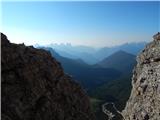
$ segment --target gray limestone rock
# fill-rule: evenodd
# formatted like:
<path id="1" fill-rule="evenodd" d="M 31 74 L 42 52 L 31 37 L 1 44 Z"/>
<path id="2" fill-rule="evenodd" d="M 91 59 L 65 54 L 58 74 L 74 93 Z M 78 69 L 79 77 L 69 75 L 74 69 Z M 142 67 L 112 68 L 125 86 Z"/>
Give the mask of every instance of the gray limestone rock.
<path id="1" fill-rule="evenodd" d="M 137 64 L 135 68 L 133 73 L 132 84 L 133 87 L 132 90 L 130 97 L 127 103 L 124 111 L 122 112 L 124 117 L 125 117 L 125 120 L 160 120 L 160 33 L 155 34 L 153 37 L 154 40 L 146 46 L 144 50 L 138 55 L 137 60 Z"/>

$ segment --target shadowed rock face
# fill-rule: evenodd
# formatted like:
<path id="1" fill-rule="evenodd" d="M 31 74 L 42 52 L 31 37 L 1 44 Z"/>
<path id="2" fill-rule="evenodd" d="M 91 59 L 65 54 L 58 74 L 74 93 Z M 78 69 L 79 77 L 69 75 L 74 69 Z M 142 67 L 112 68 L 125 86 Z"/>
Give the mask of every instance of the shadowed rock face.
<path id="1" fill-rule="evenodd" d="M 147 45 L 145 49 L 141 52 L 137 58 L 137 65 L 135 68 L 132 80 L 133 89 L 132 90 L 131 95 L 124 111 L 123 110 L 123 114 L 126 120 L 160 120 L 160 33 L 154 35 L 154 41 Z"/>
<path id="2" fill-rule="evenodd" d="M 94 116 L 91 111 L 90 106 L 89 99 L 79 85 L 73 81 L 72 81 L 70 77 L 64 74 L 63 70 L 60 65 L 49 53 L 44 50 L 38 50 L 32 47 L 27 47 L 22 44 L 18 44 L 20 45 L 10 43 L 5 35 L 1 33 L 1 53 L 2 55 L 1 60 L 2 70 L 1 74 L 2 78 L 1 85 L 2 83 L 2 120 L 94 120 Z"/>

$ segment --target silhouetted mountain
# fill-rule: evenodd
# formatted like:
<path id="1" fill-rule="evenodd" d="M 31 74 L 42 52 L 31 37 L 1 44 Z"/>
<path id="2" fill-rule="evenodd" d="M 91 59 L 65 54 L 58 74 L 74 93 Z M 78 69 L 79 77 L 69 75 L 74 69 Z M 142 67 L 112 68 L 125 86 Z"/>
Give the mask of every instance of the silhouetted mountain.
<path id="1" fill-rule="evenodd" d="M 136 56 L 129 53 L 125 52 L 121 50 L 117 52 L 116 52 L 103 60 L 96 65 L 100 65 L 101 67 L 108 68 L 113 68 L 122 72 L 126 74 L 129 72 L 130 73 L 132 71 L 133 67 L 136 63 Z"/>
<path id="2" fill-rule="evenodd" d="M 124 108 L 125 104 L 128 99 L 130 93 L 131 87 L 131 73 L 134 66 L 136 64 L 135 55 L 133 55 L 124 51 L 120 50 L 107 57 L 101 61 L 94 65 L 89 65 L 86 63 L 81 59 L 72 59 L 64 57 L 63 57 L 56 52 L 51 48 L 42 48 L 51 52 L 52 56 L 53 56 L 59 61 L 60 61 L 66 73 L 67 73 L 73 76 L 73 78 L 80 82 L 85 89 L 87 89 L 88 94 L 93 98 L 94 98 L 101 102 L 95 103 L 93 102 L 94 107 L 96 104 L 96 107 L 94 108 L 96 115 L 98 118 L 97 120 L 105 120 L 106 118 L 101 111 L 101 106 L 104 102 L 109 101 L 114 102 L 116 106 L 120 111 Z M 101 118 L 99 118 L 100 115 Z"/>
<path id="3" fill-rule="evenodd" d="M 86 62 L 88 64 L 93 64 L 97 62 L 97 58 L 92 55 L 95 51 L 95 49 L 91 47 L 85 46 L 73 46 L 70 44 L 51 44 L 46 47 L 50 47 L 52 48 L 58 53 L 62 56 L 65 57 L 73 59 L 75 59 L 79 58 Z"/>
<path id="4" fill-rule="evenodd" d="M 135 55 L 142 50 L 142 49 L 146 43 L 145 42 L 141 42 L 139 43 L 127 43 L 122 45 L 111 47 L 105 47 L 97 49 L 93 48 L 94 47 L 82 46 L 83 45 L 79 46 L 73 46 L 70 44 L 51 44 L 46 46 L 46 47 L 50 47 L 54 49 L 58 53 L 62 56 L 65 57 L 73 59 L 78 59 L 78 58 L 83 60 L 84 61 L 88 64 L 95 64 L 100 61 L 101 61 L 105 58 L 116 52 L 121 50 L 132 54 Z"/>
<path id="5" fill-rule="evenodd" d="M 111 47 L 105 47 L 100 49 L 95 53 L 97 58 L 99 58 L 99 60 L 102 60 L 107 57 L 116 52 L 121 50 L 126 52 L 129 53 L 134 54 L 132 55 L 137 55 L 144 47 L 146 43 L 147 42 L 142 42 L 138 43 L 128 43 L 117 46 Z"/>
<path id="6" fill-rule="evenodd" d="M 116 104 L 117 109 L 121 110 L 124 109 L 126 101 L 128 100 L 131 89 L 131 77 L 132 71 L 136 62 L 135 56 L 129 53 L 128 53 L 121 50 L 119 51 L 114 53 L 103 60 L 95 65 L 96 66 L 94 67 L 99 66 L 106 68 L 113 68 L 122 72 L 123 73 L 118 79 L 114 79 L 105 83 L 102 83 L 104 84 L 97 87 L 93 90 L 89 91 L 90 96 L 101 101 L 101 103 L 98 103 L 100 108 L 102 104 L 106 102 L 114 102 L 115 106 Z M 105 120 L 106 119 L 104 115 L 97 108 L 96 115 L 97 116 L 101 116 L 101 120 Z M 97 120 L 99 120 L 98 117 Z M 104 92 L 101 91 L 106 91 Z"/>
<path id="7" fill-rule="evenodd" d="M 90 67 L 90 65 L 89 65 L 82 60 L 80 59 L 72 59 L 65 57 L 62 56 L 57 53 L 56 51 L 49 47 L 40 47 L 38 48 L 44 49 L 50 52 L 52 56 L 56 58 L 56 59 L 60 61 L 60 62 L 64 68 L 65 69 L 67 67 L 72 67 L 70 68 L 78 66 L 86 67 Z"/>
<path id="8" fill-rule="evenodd" d="M 95 67 L 91 65 L 86 64 L 86 63 L 79 59 L 75 60 L 63 57 L 58 54 L 51 48 L 49 48 L 43 47 L 43 49 L 50 51 L 53 57 L 54 57 L 59 61 L 60 61 L 66 73 L 70 74 L 75 79 L 81 83 L 84 88 L 88 90 L 88 89 L 95 88 L 95 87 L 104 83 L 110 80 L 116 79 L 117 78 L 121 76 L 121 72 L 112 68 L 109 68 Z"/>
<path id="9" fill-rule="evenodd" d="M 71 77 L 65 74 L 62 68 L 58 62 L 52 57 L 50 53 L 44 50 L 35 49 L 31 46 L 27 47 L 23 44 L 14 44 L 10 43 L 5 35 L 1 33 L 1 44 L 2 52 L 1 50 L 2 55 L 1 59 L 2 69 L 2 79 L 1 83 L 2 93 L 2 112 L 1 114 L 2 120 L 65 120 L 94 120 L 94 116 L 91 110 L 89 99 L 83 89 L 74 81 L 73 81 Z"/>
<path id="10" fill-rule="evenodd" d="M 81 45 L 73 46 L 69 43 L 65 44 L 51 44 L 47 46 L 56 49 L 54 50 L 58 50 L 67 51 L 68 53 L 75 52 L 79 52 L 77 53 L 81 52 L 94 53 L 95 51 L 96 50 L 92 47 L 86 46 Z"/>
<path id="11" fill-rule="evenodd" d="M 58 54 L 64 57 L 72 59 L 79 59 L 79 57 L 75 55 L 69 53 L 62 50 L 59 50 L 55 49 Z"/>

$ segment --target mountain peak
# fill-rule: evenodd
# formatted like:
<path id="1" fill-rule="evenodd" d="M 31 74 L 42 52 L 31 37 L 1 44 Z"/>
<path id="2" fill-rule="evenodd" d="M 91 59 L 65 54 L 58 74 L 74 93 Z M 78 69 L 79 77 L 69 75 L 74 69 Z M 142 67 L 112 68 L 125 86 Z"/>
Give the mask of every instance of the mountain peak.
<path id="1" fill-rule="evenodd" d="M 121 50 L 118 51 L 112 54 L 112 56 L 116 54 L 120 54 L 129 55 L 133 55 L 125 51 Z"/>
<path id="2" fill-rule="evenodd" d="M 153 36 L 153 39 L 156 40 L 160 40 L 160 32 L 159 32 Z"/>
<path id="3" fill-rule="evenodd" d="M 9 41 L 6 35 L 2 33 L 1 34 L 1 44 L 8 44 L 9 42 Z"/>
<path id="4" fill-rule="evenodd" d="M 122 50 L 118 50 L 120 51 L 117 51 L 112 54 L 104 59 L 104 60 L 109 58 L 118 57 L 121 59 L 124 59 L 121 57 L 127 56 L 131 57 L 135 57 L 136 56 L 132 54 Z"/>
<path id="5" fill-rule="evenodd" d="M 120 50 L 116 52 L 104 59 L 100 62 L 97 64 L 101 66 L 101 67 L 108 68 L 113 68 L 118 70 L 122 72 L 129 72 L 130 69 L 134 66 L 136 61 L 135 60 L 135 56 L 129 53 L 125 52 L 121 50 Z"/>

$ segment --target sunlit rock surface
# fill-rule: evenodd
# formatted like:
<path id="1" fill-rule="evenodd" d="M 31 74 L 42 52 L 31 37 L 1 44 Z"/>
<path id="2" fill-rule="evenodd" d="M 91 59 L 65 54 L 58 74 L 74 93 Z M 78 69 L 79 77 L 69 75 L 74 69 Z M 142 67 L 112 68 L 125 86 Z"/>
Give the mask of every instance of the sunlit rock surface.
<path id="1" fill-rule="evenodd" d="M 157 33 L 157 34 L 153 36 L 153 41 L 145 47 L 145 49 L 141 52 L 137 58 L 137 65 L 135 68 L 133 75 L 132 82 L 133 88 L 131 94 L 131 95 L 128 101 L 125 109 L 123 112 L 123 114 L 126 120 L 160 120 L 160 33 Z"/>

